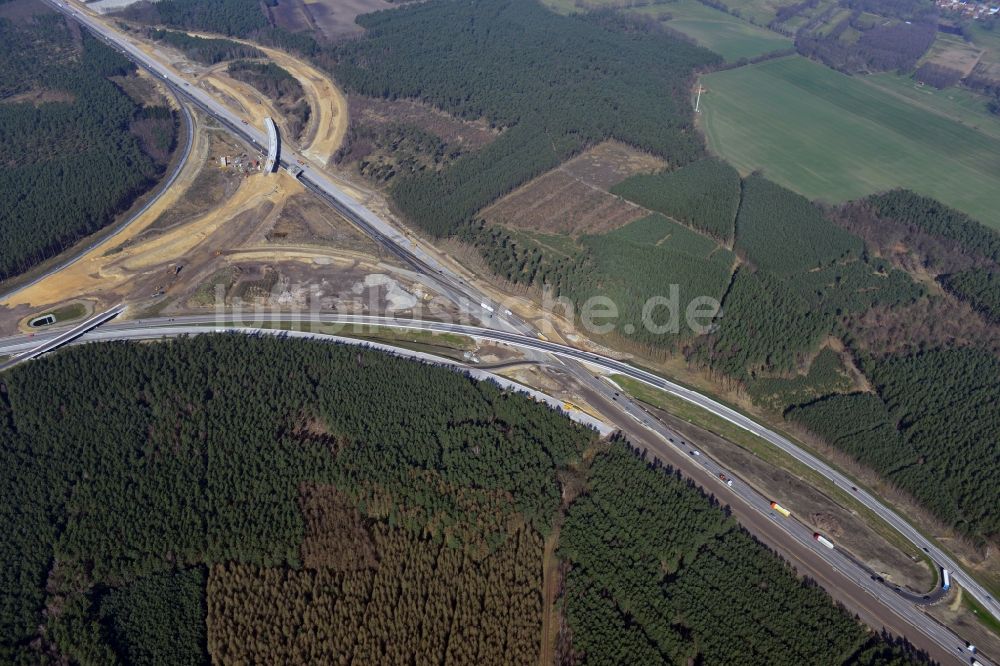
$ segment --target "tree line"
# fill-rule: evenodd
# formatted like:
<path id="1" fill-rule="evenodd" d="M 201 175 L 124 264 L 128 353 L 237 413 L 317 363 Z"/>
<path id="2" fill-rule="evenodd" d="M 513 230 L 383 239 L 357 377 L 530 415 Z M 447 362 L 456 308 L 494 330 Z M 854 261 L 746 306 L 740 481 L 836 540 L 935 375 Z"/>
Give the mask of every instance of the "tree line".
<path id="1" fill-rule="evenodd" d="M 165 166 L 162 160 L 174 143 L 176 121 L 166 108 L 159 114 L 143 109 L 108 78 L 132 72 L 131 62 L 84 32 L 79 53 L 63 17 L 40 15 L 30 22 L 15 23 L 0 18 L 0 57 L 6 64 L 0 79 L 0 90 L 9 95 L 29 90 L 51 91 L 66 96 L 65 100 L 40 104 L 20 103 L 0 105 L 0 210 L 0 280 L 14 276 L 66 249 L 79 239 L 107 225 L 155 182 Z M 147 151 L 139 135 L 149 133 Z"/>
<path id="2" fill-rule="evenodd" d="M 189 35 L 183 32 L 164 30 L 149 30 L 146 35 L 154 41 L 161 42 L 182 52 L 189 58 L 201 64 L 212 65 L 229 60 L 240 58 L 260 58 L 264 56 L 263 52 L 254 47 L 227 39 L 205 38 Z"/>
<path id="3" fill-rule="evenodd" d="M 399 179 L 392 190 L 394 198 L 411 220 L 435 235 L 451 235 L 485 205 L 562 161 L 585 146 L 612 137 L 683 164 L 703 155 L 702 143 L 692 134 L 687 104 L 687 87 L 693 69 L 717 62 L 718 56 L 663 34 L 630 30 L 605 18 L 559 16 L 527 0 L 491 0 L 485 3 L 436 0 L 428 3 L 358 17 L 367 36 L 337 47 L 331 54 L 335 78 L 353 92 L 384 98 L 418 98 L 463 118 L 484 118 L 505 131 L 489 146 L 457 160 L 439 173 L 421 173 Z"/>
<path id="4" fill-rule="evenodd" d="M 889 663 L 929 663 L 926 657 L 907 645 L 873 633 L 840 608 L 813 582 L 797 578 L 792 568 L 728 518 L 728 508 L 722 508 L 674 470 L 617 444 L 597 455 L 588 469 L 588 491 L 570 505 L 561 534 L 560 554 L 571 563 L 560 602 L 568 624 L 570 645 L 565 652 L 580 657 L 579 663 L 697 663 L 840 664 Z"/>
<path id="5" fill-rule="evenodd" d="M 267 16 L 262 9 L 262 3 L 257 0 L 214 0 L 210 3 L 199 0 L 163 0 L 156 3 L 146 3 L 128 8 L 122 14 L 127 17 L 189 30 L 200 30 L 232 36 L 246 37 L 256 31 L 267 28 L 270 24 Z M 276 0 L 269 0 L 267 4 L 276 5 Z"/>
<path id="6" fill-rule="evenodd" d="M 303 567 L 308 524 L 303 511 L 303 484 L 328 484 L 338 489 L 363 515 L 411 536 L 398 538 L 422 549 L 480 559 L 516 543 L 536 543 L 550 528 L 561 499 L 557 471 L 579 457 L 594 435 L 541 404 L 453 372 L 356 348 L 241 336 L 206 336 L 152 346 L 121 344 L 87 346 L 13 369 L 3 377 L 0 405 L 2 456 L 0 527 L 9 535 L 0 546 L 0 631 L 3 660 L 30 659 L 50 643 L 64 655 L 101 655 L 129 645 L 129 635 L 144 635 L 160 612 L 158 604 L 141 611 L 150 621 L 101 619 L 100 591 L 121 588 L 146 577 L 188 567 L 232 562 L 274 570 Z M 43 609 L 57 596 L 67 610 L 46 622 Z M 39 626 L 45 627 L 41 648 L 35 641 Z M 484 569 L 477 581 L 492 580 Z"/>
<path id="7" fill-rule="evenodd" d="M 572 631 L 573 649 L 595 664 L 609 654 L 730 662 L 732 646 L 748 640 L 761 658 L 841 664 L 865 649 L 896 649 L 841 612 L 820 590 L 796 579 L 788 567 L 738 529 L 723 509 L 672 472 L 644 462 L 619 442 L 597 444 L 594 434 L 530 399 L 449 371 L 354 347 L 263 337 L 208 335 L 153 345 L 97 344 L 71 349 L 5 373 L 0 394 L 1 529 L 9 536 L 0 543 L 0 656 L 5 661 L 37 661 L 45 657 L 92 663 L 174 660 L 432 662 L 525 662 L 537 659 L 541 626 L 543 537 L 563 510 L 561 482 L 582 473 L 586 490 L 570 504 L 560 536 L 560 554 L 570 563 L 560 606 Z M 715 595 L 707 613 L 690 596 Z M 589 464 L 583 452 L 596 445 L 600 450 Z"/>
<path id="8" fill-rule="evenodd" d="M 865 357 L 862 367 L 875 386 L 875 393 L 832 396 L 790 410 L 789 416 L 868 465 L 912 495 L 937 516 L 971 538 L 982 541 L 994 538 L 1000 531 L 1000 521 L 994 508 L 1000 501 L 1000 490 L 992 480 L 1000 471 L 995 457 L 990 453 L 1000 435 L 1000 418 L 995 407 L 1000 398 L 996 377 L 1000 375 L 1000 359 L 988 352 L 974 349 L 940 349 L 903 356 Z"/>

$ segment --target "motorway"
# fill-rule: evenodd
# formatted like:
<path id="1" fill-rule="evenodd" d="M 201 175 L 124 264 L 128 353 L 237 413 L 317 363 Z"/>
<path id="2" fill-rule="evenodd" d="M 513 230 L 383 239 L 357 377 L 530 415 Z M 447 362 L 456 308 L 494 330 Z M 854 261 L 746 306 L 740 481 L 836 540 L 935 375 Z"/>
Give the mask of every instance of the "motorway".
<path id="1" fill-rule="evenodd" d="M 597 381 L 605 402 L 634 421 L 634 427 L 624 426 L 626 432 L 639 426 L 653 436 L 654 455 L 667 446 L 688 465 L 695 465 L 717 481 L 721 473 L 734 480 L 732 486 L 719 485 L 718 495 L 724 498 L 729 493 L 748 510 L 768 521 L 815 560 L 825 563 L 834 574 L 835 596 L 846 594 L 843 585 L 848 582 L 870 597 L 870 601 L 887 610 L 899 621 L 884 624 L 901 624 L 909 630 L 894 629 L 917 644 L 929 643 L 939 648 L 933 651 L 938 659 L 950 656 L 954 663 L 970 663 L 964 641 L 919 609 L 919 605 L 936 601 L 942 594 L 940 589 L 927 597 L 891 587 L 876 577 L 873 572 L 846 552 L 821 546 L 813 537 L 812 529 L 792 517 L 785 518 L 771 509 L 770 500 L 738 478 L 738 473 L 726 468 L 682 439 L 639 405 L 620 396 L 611 382 Z M 595 369 L 628 376 L 684 398 L 724 418 L 734 415 L 741 419 L 730 418 L 734 423 L 753 422 L 710 399 L 651 374 L 618 361 L 533 337 L 466 325 L 371 316 L 343 315 L 310 316 L 298 318 L 275 313 L 273 322 L 352 326 L 391 327 L 406 329 L 459 334 L 500 343 L 524 350 L 537 351 L 584 363 Z M 35 337 L 17 336 L 0 340 L 0 354 L 28 354 L 37 355 L 58 345 L 117 340 L 144 340 L 208 333 L 228 330 L 261 334 L 285 334 L 289 336 L 367 344 L 363 341 L 340 338 L 330 334 L 262 328 L 263 320 L 249 326 L 210 314 L 109 323 L 97 329 L 96 317 L 65 333 Z M 575 363 L 561 367 L 581 381 L 594 376 Z M 884 507 L 865 493 L 857 493 L 859 500 L 874 511 Z M 978 662 L 987 666 L 992 662 L 977 655 Z M 393 349 L 407 356 L 413 356 L 413 351 Z M 121 311 L 117 309 L 103 315 L 107 319 Z M 621 418 L 614 418 L 617 426 L 623 426 Z"/>
<path id="2" fill-rule="evenodd" d="M 376 317 L 324 316 L 308 320 L 313 323 L 374 325 L 458 333 L 509 344 L 522 349 L 552 355 L 570 362 L 565 367 L 593 390 L 614 393 L 613 388 L 576 365 L 581 362 L 608 372 L 626 375 L 695 404 L 759 436 L 820 473 L 847 491 L 930 556 L 936 563 L 954 572 L 953 578 L 993 615 L 1000 619 L 1000 605 L 992 595 L 958 567 L 956 562 L 890 509 L 864 490 L 854 490 L 851 480 L 785 438 L 732 409 L 698 393 L 626 363 L 537 338 L 532 327 L 487 298 L 444 267 L 436 259 L 346 193 L 307 156 L 294 154 L 280 160 L 283 167 L 295 162 L 302 165 L 303 171 L 299 178 L 303 184 L 399 258 L 435 283 L 438 289 L 464 311 L 495 328 Z M 151 58 L 127 37 L 78 8 L 53 1 L 53 6 L 70 15 L 164 81 L 173 90 L 210 114 L 234 133 L 262 149 L 268 144 L 266 136 L 199 88 L 194 87 L 162 63 Z M 208 325 L 227 326 L 213 315 L 116 323 L 88 333 L 83 331 L 62 341 L 39 336 L 33 341 L 11 339 L 0 341 L 0 355 L 36 347 L 43 338 L 45 351 L 68 341 L 141 336 L 159 337 L 169 332 L 164 327 L 179 329 Z M 920 632 L 952 651 L 958 638 L 914 607 L 913 603 L 894 593 L 888 594 L 863 569 L 834 550 L 823 554 L 832 567 L 876 595 L 882 594 L 885 605 Z M 616 402 L 618 408 L 641 425 L 669 441 L 674 435 L 635 403 L 621 395 Z M 748 490 L 743 499 L 752 505 L 761 498 Z M 716 464 L 704 456 L 697 456 L 705 467 Z M 796 523 L 789 521 L 792 534 Z M 59 335 L 60 339 L 73 331 Z"/>
<path id="3" fill-rule="evenodd" d="M 298 164 L 303 172 L 297 177 L 305 188 L 317 195 L 393 255 L 434 284 L 439 292 L 457 304 L 462 311 L 481 321 L 487 321 L 503 329 L 528 334 L 533 331 L 529 325 L 502 310 L 494 301 L 477 292 L 461 279 L 455 276 L 433 256 L 351 196 L 323 171 L 324 165 L 315 162 L 305 154 L 286 151 L 279 157 L 279 164 L 285 168 Z M 45 0 L 57 10 L 69 15 L 86 26 L 96 36 L 118 50 L 158 78 L 177 95 L 186 99 L 215 119 L 233 134 L 248 142 L 263 153 L 268 153 L 268 136 L 197 86 L 193 86 L 171 68 L 147 55 L 131 37 L 116 30 L 88 12 L 58 0 Z"/>
<path id="4" fill-rule="evenodd" d="M 16 357 L 9 360 L 0 365 L 0 372 L 19 363 L 30 360 L 69 343 L 120 314 L 125 310 L 125 306 L 118 306 L 107 311 L 96 314 L 79 324 L 65 331 L 61 332 L 35 340 L 29 337 L 32 341 L 30 347 L 18 353 Z"/>
<path id="5" fill-rule="evenodd" d="M 189 158 L 194 139 L 194 120 L 186 104 L 179 103 L 184 119 L 187 135 L 182 154 L 174 162 L 174 168 L 167 178 L 158 184 L 155 194 L 151 197 L 137 210 L 111 229 L 100 232 L 100 238 L 91 242 L 81 249 L 77 250 L 70 249 L 71 256 L 61 261 L 43 274 L 0 295 L 0 303 L 7 300 L 24 290 L 71 266 L 105 242 L 126 228 L 145 213 L 159 198 L 171 188 Z"/>

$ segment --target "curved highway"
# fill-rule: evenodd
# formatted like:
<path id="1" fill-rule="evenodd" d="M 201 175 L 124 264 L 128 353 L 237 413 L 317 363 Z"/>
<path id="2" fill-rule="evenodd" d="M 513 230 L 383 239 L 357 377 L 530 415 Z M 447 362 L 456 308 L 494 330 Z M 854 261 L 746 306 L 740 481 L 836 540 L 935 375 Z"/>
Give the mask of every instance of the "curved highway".
<path id="1" fill-rule="evenodd" d="M 813 537 L 812 529 L 795 519 L 773 511 L 767 498 L 738 478 L 737 474 L 699 451 L 634 403 L 617 397 L 610 382 L 601 382 L 621 412 L 717 479 L 720 474 L 732 479 L 733 485 L 721 484 L 716 494 L 724 499 L 728 492 L 756 512 L 770 520 L 796 542 L 822 560 L 835 572 L 853 583 L 910 627 L 940 647 L 959 662 L 968 664 L 970 656 L 963 641 L 949 629 L 919 610 L 918 606 L 933 602 L 942 596 L 940 591 L 924 596 L 889 585 L 847 552 L 821 546 Z M 274 313 L 271 322 L 386 327 L 460 334 L 579 361 L 600 369 L 628 376 L 683 398 L 741 426 L 752 425 L 755 433 L 770 432 L 736 412 L 700 394 L 619 361 L 529 336 L 458 324 L 361 315 L 328 315 L 299 317 Z M 66 333 L 29 337 L 17 336 L 0 340 L 0 354 L 24 354 L 17 362 L 61 345 L 99 341 L 153 339 L 225 331 L 283 335 L 364 344 L 372 344 L 362 340 L 340 338 L 332 334 L 282 330 L 278 328 L 261 328 L 262 322 L 249 325 L 212 315 L 194 315 L 108 323 L 100 328 L 91 320 Z M 865 493 L 855 493 L 861 502 L 880 515 L 889 510 Z M 933 546 L 914 531 L 921 540 L 916 544 L 928 549 Z M 396 353 L 402 350 L 387 345 L 373 345 Z M 801 453 L 793 444 L 772 433 L 774 437 Z M 980 655 L 976 657 L 981 665 L 989 666 L 990 662 Z M 403 355 L 413 356 L 413 352 L 402 349 Z M 967 589 L 966 578 L 962 577 L 962 585 Z M 104 315 L 121 312 L 118 308 Z M 87 328 L 82 334 L 76 329 Z"/>
<path id="2" fill-rule="evenodd" d="M 278 160 L 281 166 L 288 168 L 293 164 L 301 164 L 302 172 L 298 177 L 305 187 L 319 196 L 388 251 L 434 283 L 440 292 L 460 306 L 463 311 L 482 321 L 487 321 L 504 329 L 528 334 L 532 332 L 531 327 L 510 315 L 506 315 L 459 278 L 455 277 L 431 255 L 338 186 L 323 170 L 324 165 L 316 163 L 306 155 L 292 152 Z M 58 0 L 46 0 L 52 6 L 83 24 L 97 37 L 161 80 L 179 96 L 183 97 L 212 117 L 233 134 L 254 146 L 263 153 L 268 152 L 268 136 L 200 88 L 192 85 L 168 66 L 151 57 L 137 45 L 132 36 L 121 33 L 88 12 Z"/>
<path id="3" fill-rule="evenodd" d="M 1000 604 L 987 590 L 963 572 L 954 560 L 875 497 L 863 490 L 857 490 L 847 477 L 783 437 L 730 408 L 696 392 L 626 363 L 536 338 L 531 326 L 482 297 L 480 293 L 444 268 L 434 257 L 409 241 L 403 234 L 345 193 L 315 164 L 306 157 L 292 154 L 284 166 L 294 159 L 305 165 L 300 178 L 306 187 L 320 196 L 379 243 L 419 272 L 432 279 L 444 294 L 460 305 L 462 311 L 503 330 L 464 325 L 377 317 L 321 316 L 299 318 L 314 323 L 365 324 L 458 333 L 509 344 L 526 350 L 553 355 L 571 362 L 581 362 L 633 378 L 695 404 L 764 439 L 843 488 L 932 558 L 935 563 L 954 572 L 953 578 L 995 617 L 1000 618 Z M 267 141 L 265 135 L 200 89 L 191 86 L 168 67 L 148 56 L 126 36 L 77 8 L 53 0 L 54 6 L 85 24 L 95 34 L 120 50 L 212 116 L 234 133 L 262 149 Z M 165 326 L 229 325 L 210 315 L 111 324 L 83 336 L 81 340 L 127 337 L 137 329 L 152 337 L 168 334 Z M 618 401 L 622 408 L 645 427 L 656 428 L 651 417 L 629 401 Z M 15 338 L 0 342 L 0 355 L 29 349 L 38 344 Z M 954 644 L 954 635 L 945 630 L 941 645 Z M 929 617 L 915 610 L 911 603 L 904 603 L 906 608 L 928 621 Z M 276 320 L 288 320 L 293 318 L 275 313 Z M 833 550 L 827 557 L 840 557 L 839 551 Z M 927 635 L 930 629 L 914 624 Z M 832 566 L 845 567 L 849 565 L 841 561 Z"/>
<path id="4" fill-rule="evenodd" d="M 32 280 L 0 295 L 0 302 L 6 301 L 22 291 L 71 266 L 95 249 L 126 228 L 141 216 L 166 192 L 170 189 L 188 160 L 194 139 L 194 121 L 186 104 L 179 103 L 187 131 L 187 135 L 183 154 L 176 161 L 174 168 L 167 178 L 158 185 L 158 191 L 134 213 L 109 230 L 98 231 L 102 238 L 94 241 L 79 251 L 73 251 L 71 256 Z M 174 92 L 171 86 L 166 86 Z"/>

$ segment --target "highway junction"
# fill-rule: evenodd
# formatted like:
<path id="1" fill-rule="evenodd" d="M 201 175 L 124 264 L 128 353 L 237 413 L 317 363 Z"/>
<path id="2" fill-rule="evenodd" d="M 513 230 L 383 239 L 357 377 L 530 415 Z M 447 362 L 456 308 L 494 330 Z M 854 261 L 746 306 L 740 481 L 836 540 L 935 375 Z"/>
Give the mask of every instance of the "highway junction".
<path id="1" fill-rule="evenodd" d="M 875 600 L 907 628 L 909 637 L 915 631 L 960 663 L 971 663 L 962 639 L 918 608 L 935 601 L 944 593 L 940 589 L 922 594 L 888 585 L 865 566 L 840 549 L 824 547 L 807 526 L 793 519 L 777 519 L 767 499 L 739 479 L 738 471 L 724 469 L 707 455 L 693 455 L 688 444 L 640 405 L 617 392 L 606 376 L 618 373 L 685 400 L 761 438 L 841 488 L 923 552 L 992 615 L 1000 619 L 1000 604 L 986 588 L 964 572 L 955 560 L 885 504 L 836 469 L 779 434 L 726 405 L 655 374 L 613 358 L 542 339 L 532 326 L 450 271 L 434 255 L 413 242 L 349 194 L 324 172 L 324 167 L 303 154 L 282 155 L 277 129 L 272 118 L 266 118 L 264 134 L 203 90 L 191 86 L 168 67 L 153 58 L 108 24 L 76 6 L 52 0 L 53 6 L 87 26 L 96 35 L 160 79 L 175 94 L 209 115 L 231 132 L 266 153 L 265 173 L 283 166 L 309 190 L 459 306 L 460 311 L 482 322 L 483 326 L 386 317 L 352 315 L 312 315 L 292 318 L 277 312 L 273 316 L 275 322 L 377 326 L 443 333 L 455 333 L 515 347 L 561 368 L 602 397 L 615 412 L 614 424 L 623 429 L 641 429 L 712 477 L 733 480 L 719 495 L 727 493 L 811 552 L 841 577 Z M 0 354 L 9 358 L 0 371 L 66 345 L 105 340 L 141 340 L 223 331 L 274 335 L 276 329 L 245 325 L 226 316 L 196 315 L 131 321 L 118 319 L 126 310 L 123 304 L 94 316 L 69 330 L 17 336 L 0 340 Z M 303 331 L 280 331 L 284 335 L 341 341 L 345 339 Z M 991 663 L 980 656 L 977 661 L 985 666 Z"/>

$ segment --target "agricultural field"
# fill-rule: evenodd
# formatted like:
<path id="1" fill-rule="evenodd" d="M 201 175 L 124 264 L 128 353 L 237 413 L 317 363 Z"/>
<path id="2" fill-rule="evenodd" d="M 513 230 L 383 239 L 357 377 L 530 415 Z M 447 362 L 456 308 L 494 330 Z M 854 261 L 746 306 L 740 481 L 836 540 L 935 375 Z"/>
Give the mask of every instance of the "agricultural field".
<path id="1" fill-rule="evenodd" d="M 876 87 L 881 91 L 900 98 L 913 105 L 929 112 L 949 118 L 994 138 L 1000 139 L 1000 118 L 990 113 L 987 108 L 987 99 L 983 96 L 961 87 L 956 87 L 940 90 L 927 85 L 922 85 L 907 76 L 901 76 L 895 73 L 886 72 L 859 77 L 860 80 Z"/>
<path id="2" fill-rule="evenodd" d="M 832 17 L 822 20 L 828 11 L 832 9 L 835 3 L 831 0 L 822 0 L 813 4 L 801 2 L 800 9 L 780 24 L 780 29 L 791 34 L 800 29 L 808 27 L 811 31 L 826 32 L 835 24 L 831 22 Z"/>
<path id="3" fill-rule="evenodd" d="M 746 173 L 761 168 L 767 177 L 812 199 L 837 203 L 895 187 L 905 187 L 935 198 L 995 227 L 1000 227 L 995 212 L 1000 204 L 1000 139 L 931 112 L 862 82 L 797 56 L 708 75 L 702 79 L 709 91 L 702 97 L 702 123 L 711 149 Z"/>
<path id="4" fill-rule="evenodd" d="M 699 44 L 721 55 L 726 61 L 731 62 L 793 47 L 792 40 L 769 30 L 756 26 L 729 14 L 702 4 L 696 0 L 676 0 L 672 2 L 634 9 L 635 13 L 656 17 L 667 26 L 692 38 Z"/>
<path id="5" fill-rule="evenodd" d="M 793 0 L 723 0 L 722 4 L 728 7 L 733 14 L 745 19 L 756 25 L 765 26 L 772 21 L 780 8 L 796 4 Z"/>
<path id="6" fill-rule="evenodd" d="M 929 63 L 961 72 L 963 77 L 968 76 L 979 61 L 984 50 L 967 42 L 959 36 L 939 32 L 931 48 L 920 62 L 920 64 Z"/>
<path id="7" fill-rule="evenodd" d="M 982 48 L 987 52 L 983 55 L 991 62 L 1000 62 L 1000 30 L 987 30 L 979 22 L 973 22 L 969 29 L 974 44 Z"/>
<path id="8" fill-rule="evenodd" d="M 358 15 L 380 10 L 392 8 L 393 4 L 384 0 L 284 0 L 269 9 L 278 25 L 290 30 L 313 28 L 317 28 L 322 35 L 328 39 L 333 39 L 347 35 L 361 33 L 361 28 L 354 21 Z"/>
<path id="9" fill-rule="evenodd" d="M 664 166 L 664 161 L 614 142 L 605 142 L 589 150 L 504 197 L 481 213 L 482 218 L 492 224 L 499 224 L 516 228 L 562 234 L 600 233 L 621 227 L 649 213 L 645 208 L 608 193 L 611 186 L 633 175 L 652 172 Z"/>

